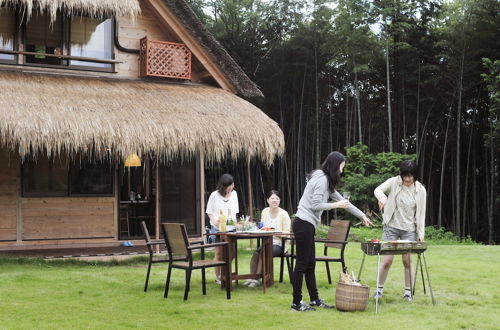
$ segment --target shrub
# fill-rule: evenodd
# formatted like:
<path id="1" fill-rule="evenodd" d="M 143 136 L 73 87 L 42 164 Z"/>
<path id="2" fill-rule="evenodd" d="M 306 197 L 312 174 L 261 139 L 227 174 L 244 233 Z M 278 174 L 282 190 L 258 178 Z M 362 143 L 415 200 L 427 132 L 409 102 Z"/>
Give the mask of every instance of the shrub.
<path id="1" fill-rule="evenodd" d="M 474 242 L 470 236 L 463 239 L 456 236 L 451 232 L 447 231 L 442 227 L 438 228 L 429 225 L 426 229 L 425 239 L 427 243 L 438 245 L 452 245 L 456 244 L 467 245 L 477 245 L 478 243 Z M 372 227 L 351 227 L 349 237 L 349 242 L 365 242 L 374 239 L 381 239 L 382 235 L 382 229 L 380 226 Z M 327 225 L 319 225 L 316 229 L 316 237 L 325 239 L 327 237 L 328 227 Z"/>

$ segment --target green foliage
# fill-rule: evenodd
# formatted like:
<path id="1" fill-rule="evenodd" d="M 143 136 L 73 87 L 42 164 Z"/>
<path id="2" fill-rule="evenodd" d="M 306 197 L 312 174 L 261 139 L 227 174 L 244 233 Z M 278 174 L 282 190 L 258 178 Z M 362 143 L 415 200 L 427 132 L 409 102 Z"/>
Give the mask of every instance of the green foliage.
<path id="1" fill-rule="evenodd" d="M 500 150 L 500 60 L 495 60 L 494 62 L 487 58 L 483 58 L 483 63 L 484 67 L 489 71 L 481 75 L 483 79 L 487 84 L 488 91 L 490 92 L 490 117 L 491 133 L 486 134 L 486 141 L 488 145 L 495 146 L 497 150 Z"/>
<path id="2" fill-rule="evenodd" d="M 470 236 L 467 236 L 464 240 L 456 236 L 451 232 L 447 231 L 443 227 L 437 228 L 432 226 L 428 226 L 425 230 L 426 240 L 436 244 L 444 245 L 445 244 L 459 244 L 472 245 L 476 245 L 479 243 L 474 242 Z"/>
<path id="3" fill-rule="evenodd" d="M 488 142 L 491 137 L 498 136 L 498 112 L 490 112 L 496 106 L 491 96 L 498 89 L 494 72 L 482 65 L 482 58 L 500 59 L 499 0 L 419 0 L 405 1 L 383 0 L 310 0 L 190 0 L 196 7 L 203 6 L 203 15 L 210 15 L 206 25 L 246 73 L 262 90 L 266 98 L 261 108 L 280 125 L 285 137 L 286 153 L 270 174 L 262 174 L 262 185 L 253 185 L 255 201 L 264 201 L 263 192 L 275 187 L 286 194 L 282 199 L 285 208 L 294 211 L 304 187 L 304 174 L 319 166 L 318 160 L 333 150 L 342 150 L 361 140 L 368 145 L 367 151 L 359 150 L 349 156 L 346 179 L 340 190 L 352 192 L 354 203 L 362 208 L 378 210 L 371 190 L 387 178 L 397 174 L 397 164 L 402 154 L 417 154 L 423 166 L 420 180 L 429 192 L 428 206 L 436 211 L 441 198 L 443 226 L 453 229 L 478 218 L 478 227 L 465 226 L 465 230 L 484 242 L 489 231 L 495 235 L 494 240 L 499 241 L 500 223 L 488 224 L 488 209 L 499 210 L 487 204 L 493 194 L 486 189 L 493 172 L 496 180 L 492 185 L 498 187 L 498 172 L 490 166 L 498 164 L 499 151 L 494 154 L 494 163 L 484 157 L 491 157 L 484 144 L 498 146 L 500 142 Z M 386 58 L 389 59 L 389 77 L 391 94 L 393 150 L 401 154 L 377 154 L 388 150 L 388 131 Z M 468 190 L 457 199 L 455 185 L 450 184 L 450 173 L 457 174 L 457 167 Z M 458 199 L 468 211 L 456 219 L 453 214 Z M 438 212 L 428 212 L 428 223 L 437 223 Z M 439 196 L 442 174 L 446 193 Z M 486 74 L 494 80 L 483 80 L 480 74 Z M 445 135 L 448 120 L 451 128 Z M 457 163 L 457 153 L 462 155 Z"/>
<path id="4" fill-rule="evenodd" d="M 451 232 L 445 230 L 445 228 L 438 228 L 431 226 L 427 226 L 425 229 L 425 239 L 429 244 L 436 245 L 478 245 L 479 243 L 473 241 L 469 235 L 464 239 L 459 238 Z M 351 227 L 349 237 L 349 242 L 365 242 L 374 239 L 381 239 L 382 235 L 382 230 L 381 226 L 369 227 L 359 226 L 361 227 Z M 316 237 L 325 239 L 327 237 L 328 227 L 327 225 L 319 225 L 316 229 Z"/>
<path id="5" fill-rule="evenodd" d="M 353 204 L 362 206 L 365 210 L 378 210 L 377 202 L 373 194 L 375 188 L 389 178 L 399 174 L 399 165 L 403 160 L 410 159 L 415 160 L 416 155 L 407 155 L 396 153 L 390 153 L 384 152 L 376 154 L 370 154 L 366 145 L 358 144 L 346 149 L 346 154 L 347 164 L 345 168 L 345 173 L 340 191 L 350 191 Z"/>

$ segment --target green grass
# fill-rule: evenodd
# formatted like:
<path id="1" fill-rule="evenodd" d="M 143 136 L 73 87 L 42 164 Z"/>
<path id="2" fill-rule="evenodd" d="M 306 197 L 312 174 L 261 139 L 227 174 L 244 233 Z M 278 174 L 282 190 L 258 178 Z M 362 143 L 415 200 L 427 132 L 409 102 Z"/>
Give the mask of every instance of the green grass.
<path id="1" fill-rule="evenodd" d="M 52 328 L 155 328 L 194 329 L 229 328 L 360 329 L 390 329 L 401 328 L 424 329 L 492 329 L 500 326 L 500 246 L 431 245 L 426 254 L 437 305 L 432 305 L 429 293 L 423 295 L 421 280 L 417 284 L 417 294 L 412 304 L 402 301 L 403 279 L 401 258 L 396 256 L 377 315 L 372 297 L 366 312 L 344 313 L 333 309 L 306 313 L 289 312 L 292 289 L 287 277 L 285 283 L 277 283 L 264 295 L 261 288 L 236 287 L 229 301 L 225 299 L 225 292 L 215 285 L 213 272 L 209 271 L 206 297 L 201 294 L 201 276 L 199 271 L 194 273 L 189 301 L 183 302 L 184 272 L 174 270 L 171 291 L 168 299 L 163 299 L 163 289 L 166 266 L 162 264 L 153 268 L 149 291 L 144 294 L 143 289 L 146 266 L 144 257 L 130 261 L 107 263 L 99 262 L 23 260 L 2 258 L 0 262 L 0 329 Z M 316 272 L 320 296 L 328 302 L 335 302 L 335 286 L 327 283 L 324 264 L 318 263 Z M 346 253 L 348 266 L 357 273 L 362 257 L 359 243 L 349 243 Z M 366 257 L 362 281 L 374 289 L 377 257 Z M 251 251 L 244 251 L 240 256 L 240 269 L 247 270 Z M 331 265 L 335 282 L 338 277 L 339 265 Z M 278 278 L 279 262 L 275 258 L 275 278 Z"/>

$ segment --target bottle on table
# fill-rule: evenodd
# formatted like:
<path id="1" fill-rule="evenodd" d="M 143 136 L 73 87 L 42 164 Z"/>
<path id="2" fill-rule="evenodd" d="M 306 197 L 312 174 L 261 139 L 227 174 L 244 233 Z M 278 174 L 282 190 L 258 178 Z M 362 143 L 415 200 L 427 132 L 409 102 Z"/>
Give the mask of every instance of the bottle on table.
<path id="1" fill-rule="evenodd" d="M 227 230 L 230 231 L 234 230 L 234 226 L 235 224 L 232 215 L 230 207 L 228 210 L 228 211 Z"/>
<path id="2" fill-rule="evenodd" d="M 223 212 L 221 208 L 219 216 L 219 231 L 222 232 L 228 231 L 227 230 L 227 218 L 225 214 Z"/>

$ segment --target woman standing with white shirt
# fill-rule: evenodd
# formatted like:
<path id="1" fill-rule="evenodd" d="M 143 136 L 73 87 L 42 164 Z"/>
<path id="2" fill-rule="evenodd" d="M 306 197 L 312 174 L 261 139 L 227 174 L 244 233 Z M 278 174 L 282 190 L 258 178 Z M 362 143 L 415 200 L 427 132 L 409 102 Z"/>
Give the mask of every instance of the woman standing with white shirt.
<path id="1" fill-rule="evenodd" d="M 237 213 L 239 213 L 239 208 L 237 192 L 234 189 L 234 179 L 232 175 L 226 173 L 220 177 L 217 186 L 217 190 L 212 192 L 208 200 L 206 208 L 206 213 L 210 220 L 211 229 L 210 230 L 211 233 L 217 233 L 219 230 L 219 217 L 221 212 L 228 218 L 236 219 Z M 216 248 L 215 253 L 215 260 L 220 260 L 222 253 L 222 248 Z M 220 284 L 220 267 L 215 267 L 216 278 L 217 277 L 216 281 Z"/>

